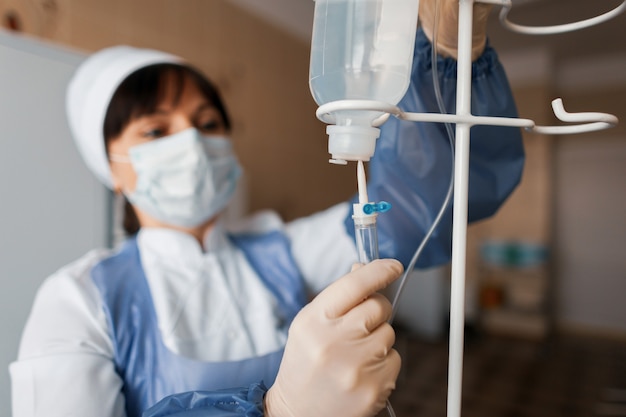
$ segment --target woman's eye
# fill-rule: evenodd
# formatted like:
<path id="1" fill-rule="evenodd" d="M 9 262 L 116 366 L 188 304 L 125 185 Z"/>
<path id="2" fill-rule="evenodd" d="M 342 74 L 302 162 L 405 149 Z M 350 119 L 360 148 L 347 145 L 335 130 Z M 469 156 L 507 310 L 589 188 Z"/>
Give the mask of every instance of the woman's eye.
<path id="1" fill-rule="evenodd" d="M 214 121 L 210 121 L 200 124 L 200 129 L 206 132 L 211 132 L 216 130 L 220 128 L 221 126 L 220 122 Z"/>
<path id="2" fill-rule="evenodd" d="M 165 135 L 164 129 L 156 128 L 145 131 L 143 135 L 148 138 L 153 139 L 161 137 Z"/>

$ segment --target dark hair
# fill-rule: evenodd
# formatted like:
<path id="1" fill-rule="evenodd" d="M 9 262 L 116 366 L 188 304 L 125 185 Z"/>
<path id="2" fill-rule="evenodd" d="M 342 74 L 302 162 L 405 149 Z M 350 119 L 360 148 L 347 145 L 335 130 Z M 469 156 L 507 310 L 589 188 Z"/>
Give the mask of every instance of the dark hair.
<path id="1" fill-rule="evenodd" d="M 103 125 L 103 133 L 107 154 L 109 143 L 120 135 L 128 124 L 136 118 L 154 113 L 164 97 L 166 80 L 173 79 L 176 87 L 177 95 L 174 99 L 176 104 L 182 93 L 185 80 L 191 80 L 205 97 L 219 112 L 223 120 L 226 130 L 230 130 L 230 121 L 226 110 L 216 88 L 202 73 L 190 66 L 171 63 L 164 63 L 144 67 L 134 72 L 125 79 L 116 90 L 108 106 Z M 124 212 L 123 227 L 127 235 L 134 235 L 139 231 L 140 225 L 132 205 L 126 200 L 124 204 Z"/>

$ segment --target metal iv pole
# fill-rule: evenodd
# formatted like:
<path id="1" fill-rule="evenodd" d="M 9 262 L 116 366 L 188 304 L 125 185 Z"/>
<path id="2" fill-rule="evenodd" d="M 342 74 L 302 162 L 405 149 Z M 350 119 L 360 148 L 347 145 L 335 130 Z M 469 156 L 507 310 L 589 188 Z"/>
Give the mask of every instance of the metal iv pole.
<path id="1" fill-rule="evenodd" d="M 466 244 L 468 213 L 468 191 L 470 136 L 471 123 L 467 122 L 456 122 L 454 174 L 454 192 L 451 273 L 450 324 L 447 413 L 448 417 L 459 417 L 461 410 L 464 336 L 465 284 L 466 262 Z M 459 116 L 471 116 L 471 59 L 473 15 L 473 0 L 459 0 L 458 53 L 456 111 Z"/>

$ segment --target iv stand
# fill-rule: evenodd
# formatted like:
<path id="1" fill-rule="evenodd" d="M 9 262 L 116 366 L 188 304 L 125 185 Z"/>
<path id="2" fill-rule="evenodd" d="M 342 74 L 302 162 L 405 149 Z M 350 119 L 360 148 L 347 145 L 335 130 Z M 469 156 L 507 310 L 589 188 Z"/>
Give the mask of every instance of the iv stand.
<path id="1" fill-rule="evenodd" d="M 456 121 L 456 133 L 454 183 L 453 230 L 451 272 L 450 328 L 448 381 L 447 417 L 457 417 L 461 416 L 464 330 L 465 281 L 466 265 L 466 246 L 468 211 L 469 150 L 471 121 Z M 471 117 L 471 61 L 473 10 L 474 0 L 459 0 L 458 55 L 457 94 L 457 115 L 462 118 Z M 534 132 L 549 133 L 571 133 L 600 129 L 612 126 L 618 122 L 616 117 L 599 113 L 570 115 L 562 108 L 562 103 L 560 99 L 553 101 L 554 114 L 564 121 L 583 122 L 583 124 L 572 128 L 556 127 L 550 128 L 534 127 Z M 502 11 L 501 19 L 505 18 L 510 6 Z M 483 1 L 481 2 L 498 4 L 503 2 Z M 626 2 L 617 8 L 624 8 Z"/>
<path id="2" fill-rule="evenodd" d="M 481 116 L 472 116 L 471 111 L 471 62 L 473 10 L 474 2 L 480 2 L 503 6 L 500 19 L 505 26 L 514 31 L 531 34 L 559 33 L 587 27 L 612 18 L 626 9 L 626 0 L 613 10 L 595 18 L 571 24 L 542 28 L 529 27 L 513 24 L 506 19 L 511 6 L 511 0 L 459 0 L 456 114 L 424 113 L 406 113 L 397 107 L 384 102 L 364 100 L 343 100 L 326 103 L 318 108 L 316 115 L 323 122 L 334 124 L 335 120 L 333 112 L 340 110 L 376 110 L 386 112 L 374 122 L 375 126 L 383 124 L 391 114 L 402 120 L 447 123 L 456 124 L 454 175 L 454 194 L 451 272 L 450 323 L 447 417 L 461 417 L 464 326 L 467 222 L 468 218 L 468 190 L 470 139 L 470 128 L 475 125 L 493 125 L 525 128 L 529 132 L 549 135 L 582 133 L 614 127 L 618 122 L 617 117 L 604 113 L 587 112 L 583 113 L 569 113 L 564 109 L 561 99 L 555 99 L 552 103 L 554 114 L 560 121 L 575 124 L 556 126 L 536 126 L 534 122 L 528 119 Z"/>
<path id="3" fill-rule="evenodd" d="M 466 244 L 468 213 L 468 192 L 470 133 L 471 123 L 456 123 L 455 150 L 453 226 L 451 273 L 450 328 L 448 374 L 447 416 L 460 416 L 461 410 L 462 375 L 463 367 L 465 291 L 466 255 Z M 472 44 L 473 0 L 459 0 L 459 7 L 458 50 L 457 99 L 457 114 L 462 116 L 471 115 L 471 56 Z"/>

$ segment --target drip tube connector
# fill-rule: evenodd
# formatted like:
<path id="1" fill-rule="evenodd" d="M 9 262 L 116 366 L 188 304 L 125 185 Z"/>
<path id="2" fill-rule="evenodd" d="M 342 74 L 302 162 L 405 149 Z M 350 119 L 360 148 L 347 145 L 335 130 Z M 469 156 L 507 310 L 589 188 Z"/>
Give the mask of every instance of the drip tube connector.
<path id="1" fill-rule="evenodd" d="M 378 203 L 368 203 L 364 204 L 362 210 L 364 214 L 382 213 L 386 212 L 391 209 L 391 204 L 385 201 L 382 201 Z"/>
<path id="2" fill-rule="evenodd" d="M 378 214 L 386 212 L 390 210 L 392 204 L 382 201 L 378 203 L 373 202 L 363 203 L 357 203 L 353 204 L 353 213 L 352 217 L 356 225 L 364 225 L 375 224 Z"/>

